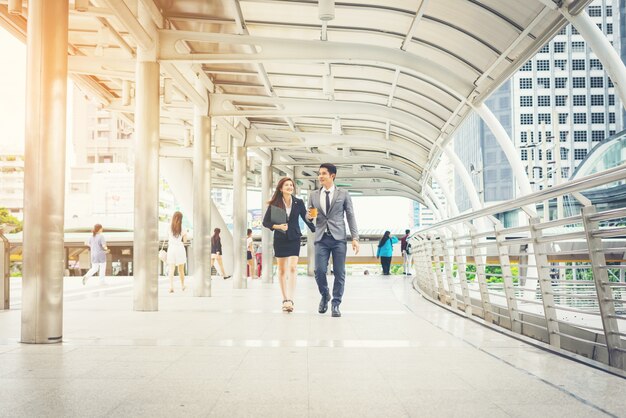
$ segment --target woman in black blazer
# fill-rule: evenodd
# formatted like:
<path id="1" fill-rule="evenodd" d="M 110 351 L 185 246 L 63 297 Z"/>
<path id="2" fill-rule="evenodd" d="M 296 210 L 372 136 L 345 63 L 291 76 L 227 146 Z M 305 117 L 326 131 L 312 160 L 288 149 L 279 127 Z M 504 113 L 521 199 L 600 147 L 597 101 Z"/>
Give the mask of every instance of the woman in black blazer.
<path id="1" fill-rule="evenodd" d="M 302 234 L 299 223 L 299 218 L 303 219 L 311 231 L 315 232 L 315 226 L 307 217 L 307 210 L 303 201 L 293 195 L 295 191 L 295 185 L 292 179 L 285 177 L 280 180 L 270 201 L 262 223 L 265 227 L 274 231 L 274 253 L 277 260 L 279 281 L 283 298 L 283 312 L 293 312 L 293 298 L 297 273 L 297 267 L 300 248 L 300 238 Z"/>

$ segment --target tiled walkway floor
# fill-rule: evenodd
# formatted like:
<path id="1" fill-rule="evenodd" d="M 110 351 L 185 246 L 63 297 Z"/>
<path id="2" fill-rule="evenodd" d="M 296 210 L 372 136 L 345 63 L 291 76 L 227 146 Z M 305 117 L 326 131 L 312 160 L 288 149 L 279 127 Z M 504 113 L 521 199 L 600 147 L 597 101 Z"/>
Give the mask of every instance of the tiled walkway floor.
<path id="1" fill-rule="evenodd" d="M 55 345 L 23 345 L 19 343 L 20 308 L 0 313 L 0 417 L 89 417 L 188 416 L 207 417 L 432 417 L 447 416 L 470 417 L 509 416 L 530 417 L 569 417 L 626 416 L 625 380 L 540 350 L 456 316 L 420 298 L 401 277 L 348 277 L 341 318 L 317 314 L 318 295 L 313 278 L 300 277 L 293 315 L 281 313 L 278 284 L 266 285 L 254 280 L 246 290 L 233 290 L 231 281 L 214 280 L 212 298 L 193 298 L 190 290 L 168 294 L 165 280 L 160 287 L 160 312 L 132 312 L 132 288 L 128 279 L 110 279 L 108 286 L 100 286 L 95 279 L 84 289 L 75 278 L 66 279 L 64 343 Z"/>

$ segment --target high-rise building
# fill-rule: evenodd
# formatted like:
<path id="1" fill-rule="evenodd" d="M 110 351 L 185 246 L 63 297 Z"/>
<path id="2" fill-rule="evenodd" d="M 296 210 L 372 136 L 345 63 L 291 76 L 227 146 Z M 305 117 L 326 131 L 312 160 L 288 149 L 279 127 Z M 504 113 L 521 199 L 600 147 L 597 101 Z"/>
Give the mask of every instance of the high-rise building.
<path id="1" fill-rule="evenodd" d="M 567 179 L 594 146 L 623 127 L 621 104 L 616 96 L 614 87 L 600 61 L 583 38 L 571 24 L 564 28 L 513 76 L 514 141 L 535 191 L 558 183 L 562 179 Z M 619 49 L 618 29 L 620 25 L 619 16 L 620 7 L 617 0 L 596 0 L 587 7 L 587 13 L 613 44 Z"/>

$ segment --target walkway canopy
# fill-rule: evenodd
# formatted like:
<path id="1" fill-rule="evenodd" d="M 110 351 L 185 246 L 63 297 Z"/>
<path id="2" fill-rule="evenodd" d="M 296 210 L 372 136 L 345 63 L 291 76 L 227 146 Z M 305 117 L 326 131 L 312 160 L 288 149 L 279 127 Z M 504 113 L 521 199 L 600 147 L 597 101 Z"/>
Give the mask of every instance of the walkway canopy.
<path id="1" fill-rule="evenodd" d="M 293 174 L 302 181 L 314 176 L 320 162 L 333 162 L 340 166 L 340 175 L 347 188 L 366 195 L 390 193 L 422 201 L 421 189 L 429 169 L 437 163 L 443 147 L 471 110 L 507 79 L 567 22 L 552 1 L 466 0 L 372 0 L 337 2 L 321 1 L 252 0 L 178 1 L 150 0 L 76 0 L 70 7 L 69 36 L 69 70 L 78 86 L 109 110 L 120 112 L 131 124 L 135 115 L 132 95 L 138 49 L 152 51 L 161 65 L 161 156 L 192 157 L 189 135 L 193 130 L 194 105 L 206 109 L 214 126 L 213 184 L 230 183 L 231 137 L 283 172 Z M 26 10 L 20 15 L 10 15 L 6 4 L 0 4 L 0 24 L 24 38 L 26 30 Z M 137 17 L 144 9 L 152 21 L 149 25 L 141 24 Z M 258 165 L 249 168 L 249 182 L 259 173 Z M 578 1 L 569 6 L 578 10 L 590 1 Z"/>

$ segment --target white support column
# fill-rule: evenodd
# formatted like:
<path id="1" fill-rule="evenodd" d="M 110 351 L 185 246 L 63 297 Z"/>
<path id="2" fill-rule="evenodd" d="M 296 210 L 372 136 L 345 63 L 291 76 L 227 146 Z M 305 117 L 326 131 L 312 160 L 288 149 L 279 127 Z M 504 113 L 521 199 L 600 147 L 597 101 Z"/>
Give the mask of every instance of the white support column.
<path id="1" fill-rule="evenodd" d="M 246 148 L 238 143 L 234 148 L 233 191 L 234 189 L 233 204 L 233 280 L 233 287 L 236 289 L 243 289 L 247 288 L 246 262 L 246 240 L 247 218 L 247 161 Z"/>
<path id="2" fill-rule="evenodd" d="M 453 149 L 451 143 L 443 147 L 443 150 L 453 164 L 455 169 L 456 170 L 464 185 L 468 194 L 472 208 L 472 209 L 477 210 L 482 209 L 482 204 L 480 200 L 479 195 L 471 178 L 469 173 Z"/>
<path id="3" fill-rule="evenodd" d="M 580 33 L 601 62 L 606 70 L 614 85 L 623 107 L 626 109 L 626 68 L 618 53 L 602 31 L 591 19 L 584 10 L 575 15 L 571 15 L 564 7 L 559 10 L 564 16 Z"/>
<path id="4" fill-rule="evenodd" d="M 305 227 L 307 234 L 307 275 L 311 277 L 315 277 L 315 246 L 314 248 L 315 233 L 311 231 L 306 225 Z M 310 201 L 311 195 L 313 193 L 313 189 L 309 189 L 307 193 L 307 208 Z"/>
<path id="5" fill-rule="evenodd" d="M 155 41 L 151 50 L 138 48 L 137 53 L 135 109 L 135 157 L 134 188 L 135 192 L 133 269 L 134 283 L 134 311 L 158 311 L 158 221 L 160 110 L 159 102 L 160 78 L 160 69 L 156 56 L 157 46 Z M 150 27 L 156 32 L 154 25 L 148 12 L 140 2 L 138 6 L 139 20 L 144 28 Z"/>
<path id="6" fill-rule="evenodd" d="M 212 235 L 211 222 L 211 120 L 208 116 L 208 109 L 195 105 L 194 110 L 193 180 L 193 246 L 194 269 L 193 274 L 194 278 L 193 291 L 194 296 L 211 296 L 211 244 L 210 240 Z M 206 91 L 199 78 L 196 83 L 197 91 Z"/>
<path id="7" fill-rule="evenodd" d="M 27 197 L 24 201 L 23 264 L 21 329 L 21 341 L 25 343 L 56 343 L 62 340 L 63 328 L 64 223 L 67 65 L 68 19 L 68 2 L 64 0 L 31 0 L 28 5 L 26 98 L 25 163 L 24 190 Z"/>
<path id="8" fill-rule="evenodd" d="M 489 128 L 498 142 L 510 165 L 518 187 L 522 196 L 532 193 L 532 188 L 523 166 L 512 141 L 499 121 L 487 106 L 483 103 L 474 106 L 475 110 Z"/>
<path id="9" fill-rule="evenodd" d="M 272 246 L 273 238 L 273 232 L 263 226 L 262 233 L 262 279 L 263 283 L 273 283 L 273 276 L 272 272 L 273 268 L 273 250 Z M 267 203 L 271 197 L 273 182 L 273 173 L 271 163 L 270 161 L 262 161 L 262 176 L 261 180 L 262 186 L 262 208 L 267 208 Z"/>

